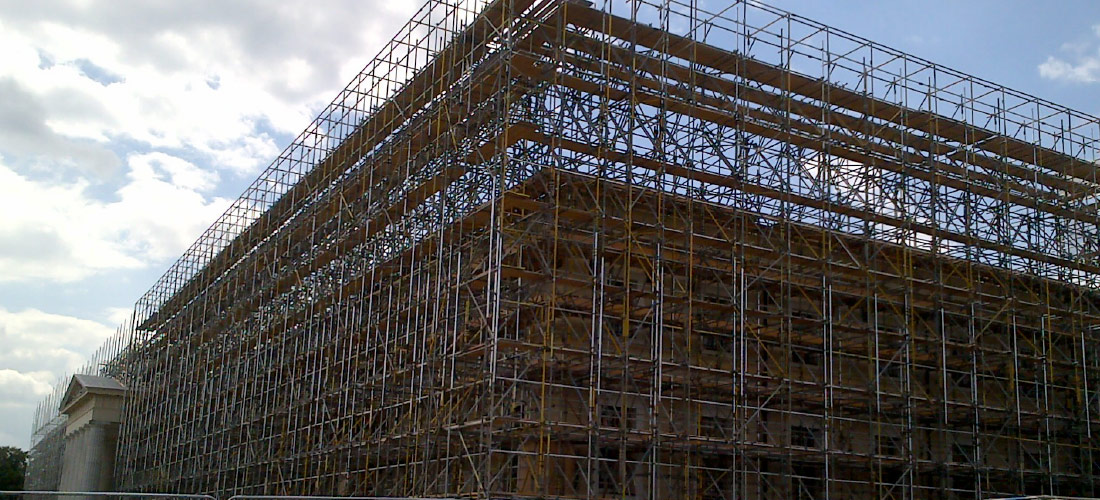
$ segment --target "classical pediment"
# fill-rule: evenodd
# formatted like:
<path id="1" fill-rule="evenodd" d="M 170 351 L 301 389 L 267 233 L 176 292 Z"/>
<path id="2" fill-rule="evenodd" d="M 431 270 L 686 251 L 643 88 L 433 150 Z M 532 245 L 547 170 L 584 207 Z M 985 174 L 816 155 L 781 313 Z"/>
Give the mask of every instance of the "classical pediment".
<path id="1" fill-rule="evenodd" d="M 102 376 L 79 374 L 73 376 L 61 402 L 60 409 L 62 413 L 66 413 L 74 404 L 89 394 L 116 395 L 120 396 L 125 392 L 126 388 L 114 378 Z"/>

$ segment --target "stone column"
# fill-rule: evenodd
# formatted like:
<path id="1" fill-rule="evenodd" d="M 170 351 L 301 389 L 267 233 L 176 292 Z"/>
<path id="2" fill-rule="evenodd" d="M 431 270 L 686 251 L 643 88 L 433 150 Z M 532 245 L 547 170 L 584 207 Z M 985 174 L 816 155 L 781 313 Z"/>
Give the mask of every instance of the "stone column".
<path id="1" fill-rule="evenodd" d="M 62 463 L 59 491 L 114 491 L 113 477 L 123 398 L 125 390 L 118 382 L 106 377 L 79 375 L 74 377 L 62 403 L 62 410 L 68 417 L 64 433 L 65 445 Z M 86 500 L 76 497 L 68 497 L 77 500 Z"/>

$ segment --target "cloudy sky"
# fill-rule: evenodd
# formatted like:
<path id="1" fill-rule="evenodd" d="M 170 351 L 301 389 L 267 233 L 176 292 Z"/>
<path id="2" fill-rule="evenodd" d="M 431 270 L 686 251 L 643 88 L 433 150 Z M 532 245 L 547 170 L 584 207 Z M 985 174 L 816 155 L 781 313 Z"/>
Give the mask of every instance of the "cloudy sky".
<path id="1" fill-rule="evenodd" d="M 397 30 L 419 5 L 420 0 L 246 1 L 207 0 L 0 0 L 0 445 L 28 446 L 33 408 L 62 372 L 77 368 L 127 315 L 132 304 Z M 934 61 L 1092 114 L 1100 114 L 1100 1 L 1064 0 L 1056 2 L 911 0 L 771 0 L 772 4 Z"/>

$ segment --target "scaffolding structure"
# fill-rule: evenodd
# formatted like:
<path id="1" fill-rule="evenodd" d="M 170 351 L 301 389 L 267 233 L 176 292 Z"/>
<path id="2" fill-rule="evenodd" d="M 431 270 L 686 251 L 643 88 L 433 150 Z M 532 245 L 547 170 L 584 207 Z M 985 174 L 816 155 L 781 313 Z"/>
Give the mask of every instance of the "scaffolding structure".
<path id="1" fill-rule="evenodd" d="M 129 387 L 116 474 L 125 490 L 239 494 L 399 495 L 493 498 L 898 499 L 1100 494 L 1100 119 L 913 57 L 755 1 L 738 1 L 717 12 L 679 1 L 430 0 L 375 59 L 137 304 L 133 320 L 96 370 L 121 378 Z"/>

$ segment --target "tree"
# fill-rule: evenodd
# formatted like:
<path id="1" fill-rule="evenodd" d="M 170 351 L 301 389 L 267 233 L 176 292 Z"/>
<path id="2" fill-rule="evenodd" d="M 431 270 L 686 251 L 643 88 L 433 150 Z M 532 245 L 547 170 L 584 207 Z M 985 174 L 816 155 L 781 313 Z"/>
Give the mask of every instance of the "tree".
<path id="1" fill-rule="evenodd" d="M 0 448 L 0 490 L 22 490 L 24 486 L 24 478 L 26 466 L 27 453 L 18 448 L 9 446 L 4 446 Z"/>

